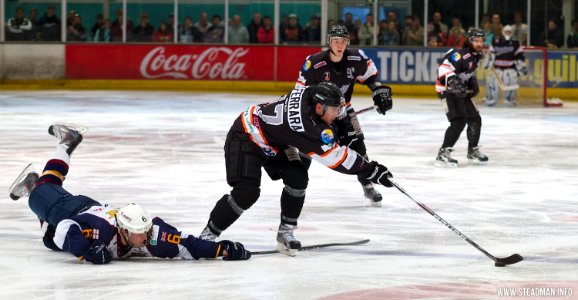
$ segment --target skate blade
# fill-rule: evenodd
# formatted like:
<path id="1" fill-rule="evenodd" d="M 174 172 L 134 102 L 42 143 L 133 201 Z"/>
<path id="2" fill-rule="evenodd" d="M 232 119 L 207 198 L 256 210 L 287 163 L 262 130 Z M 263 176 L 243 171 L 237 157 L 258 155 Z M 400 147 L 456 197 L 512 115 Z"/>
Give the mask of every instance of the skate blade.
<path id="1" fill-rule="evenodd" d="M 14 190 L 18 184 L 22 182 L 27 176 L 29 173 L 34 172 L 34 167 L 32 163 L 29 163 L 25 168 L 18 176 L 12 184 L 9 189 L 9 193 L 12 200 L 17 201 L 19 198 L 24 197 L 28 195 L 27 193 L 20 195 L 21 194 L 16 194 Z"/>
<path id="2" fill-rule="evenodd" d="M 458 166 L 458 164 L 457 163 L 453 163 L 447 162 L 436 161 L 434 165 L 439 168 L 457 168 Z"/>
<path id="3" fill-rule="evenodd" d="M 371 208 L 372 207 L 382 207 L 382 201 L 378 201 L 376 202 L 369 200 Z"/>
<path id="4" fill-rule="evenodd" d="M 489 162 L 487 161 L 481 161 L 474 159 L 468 159 L 468 163 L 474 165 L 485 165 Z"/>
<path id="5" fill-rule="evenodd" d="M 278 242 L 277 245 L 277 250 L 281 253 L 292 257 L 296 256 L 299 249 L 292 249 L 286 248 L 284 244 Z"/>
<path id="6" fill-rule="evenodd" d="M 78 132 L 82 135 L 83 135 L 87 132 L 89 128 L 85 126 L 69 123 L 65 123 L 60 122 L 52 124 L 54 126 L 64 126 L 74 130 Z"/>

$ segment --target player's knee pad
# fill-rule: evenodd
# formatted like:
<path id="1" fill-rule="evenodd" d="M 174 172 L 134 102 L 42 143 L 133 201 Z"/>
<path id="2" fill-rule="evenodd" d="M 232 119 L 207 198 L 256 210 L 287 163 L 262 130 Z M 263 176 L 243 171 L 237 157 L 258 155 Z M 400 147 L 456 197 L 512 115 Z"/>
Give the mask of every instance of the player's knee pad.
<path id="1" fill-rule="evenodd" d="M 260 190 L 259 186 L 254 184 L 247 181 L 242 181 L 234 186 L 231 192 L 231 199 L 228 200 L 231 206 L 236 206 L 243 210 L 249 209 L 258 199 L 260 195 Z"/>
<path id="2" fill-rule="evenodd" d="M 459 117 L 458 118 L 454 118 L 450 123 L 450 127 L 459 132 L 462 132 L 466 125 L 466 121 L 465 118 Z"/>
<path id="3" fill-rule="evenodd" d="M 309 164 L 297 163 L 290 163 L 282 168 L 282 176 L 284 184 L 295 189 L 301 189 L 303 190 L 307 188 L 309 179 L 308 174 L 308 170 Z"/>
<path id="4" fill-rule="evenodd" d="M 486 82 L 486 103 L 490 105 L 492 105 L 496 103 L 499 95 L 499 87 L 498 82 L 494 75 L 490 74 L 487 79 Z M 498 72 L 498 70 L 495 71 Z"/>

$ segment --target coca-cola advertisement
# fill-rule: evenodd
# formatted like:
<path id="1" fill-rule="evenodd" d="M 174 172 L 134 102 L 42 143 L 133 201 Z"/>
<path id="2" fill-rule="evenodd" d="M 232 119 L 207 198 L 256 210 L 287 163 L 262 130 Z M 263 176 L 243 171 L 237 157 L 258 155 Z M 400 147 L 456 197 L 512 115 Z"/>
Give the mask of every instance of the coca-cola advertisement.
<path id="1" fill-rule="evenodd" d="M 272 81 L 293 81 L 297 78 L 298 72 L 306 56 L 320 50 L 318 47 L 229 46 L 152 45 L 74 45 L 66 46 L 66 78 L 71 79 L 127 79 L 198 80 L 249 80 Z"/>

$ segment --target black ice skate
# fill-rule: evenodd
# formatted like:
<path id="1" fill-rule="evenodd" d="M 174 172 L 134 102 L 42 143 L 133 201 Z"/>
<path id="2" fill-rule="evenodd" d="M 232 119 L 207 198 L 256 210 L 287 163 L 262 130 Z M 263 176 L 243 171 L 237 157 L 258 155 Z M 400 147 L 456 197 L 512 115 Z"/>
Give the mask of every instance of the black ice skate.
<path id="1" fill-rule="evenodd" d="M 9 191 L 11 199 L 16 201 L 22 197 L 28 196 L 34 188 L 35 183 L 39 177 L 38 173 L 35 172 L 32 164 L 29 164 L 16 179 L 12 185 L 10 186 Z"/>
<path id="2" fill-rule="evenodd" d="M 280 224 L 278 231 L 277 238 L 277 250 L 282 253 L 291 256 L 295 256 L 301 247 L 301 243 L 297 240 L 295 238 L 293 234 L 294 226 L 286 224 Z"/>
<path id="3" fill-rule="evenodd" d="M 438 167 L 449 167 L 454 168 L 458 166 L 458 162 L 457 160 L 452 158 L 451 155 L 452 150 L 453 152 L 453 148 L 448 147 L 446 148 L 440 148 L 438 155 L 436 158 L 436 161 L 435 166 Z"/>
<path id="4" fill-rule="evenodd" d="M 487 163 L 489 159 L 486 155 L 482 154 L 479 150 L 479 147 L 473 147 L 468 150 L 468 154 L 467 157 L 469 161 L 474 163 L 483 164 Z"/>
<path id="5" fill-rule="evenodd" d="M 374 188 L 373 184 L 370 184 L 363 187 L 365 199 L 366 198 L 370 200 L 370 205 L 374 207 L 381 207 L 382 205 L 382 195 Z"/>
<path id="6" fill-rule="evenodd" d="M 56 123 L 48 127 L 48 133 L 53 136 L 60 140 L 60 144 L 66 146 L 66 152 L 70 155 L 82 141 L 83 135 L 89 128 L 72 124 Z"/>

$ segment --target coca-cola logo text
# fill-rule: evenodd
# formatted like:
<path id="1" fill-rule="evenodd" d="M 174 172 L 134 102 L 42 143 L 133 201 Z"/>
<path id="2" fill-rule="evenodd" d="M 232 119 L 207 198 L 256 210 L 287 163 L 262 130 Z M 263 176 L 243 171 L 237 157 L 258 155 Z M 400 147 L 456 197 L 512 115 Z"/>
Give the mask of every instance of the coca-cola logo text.
<path id="1" fill-rule="evenodd" d="M 213 47 L 209 48 L 198 54 L 165 54 L 165 47 L 160 46 L 153 49 L 145 56 L 140 65 L 140 72 L 143 77 L 151 79 L 157 78 L 170 77 L 178 79 L 220 79 L 227 80 L 242 79 L 245 74 L 245 63 L 237 61 L 249 52 L 249 49 L 243 48 Z"/>

